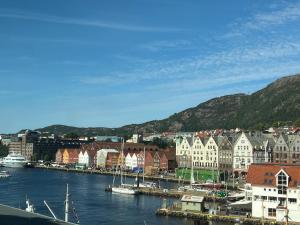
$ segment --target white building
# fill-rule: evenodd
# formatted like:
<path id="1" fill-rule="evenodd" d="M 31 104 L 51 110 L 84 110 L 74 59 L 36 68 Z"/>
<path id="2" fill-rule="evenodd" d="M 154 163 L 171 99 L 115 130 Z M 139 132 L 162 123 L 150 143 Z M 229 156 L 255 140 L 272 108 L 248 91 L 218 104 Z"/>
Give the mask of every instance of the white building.
<path id="1" fill-rule="evenodd" d="M 125 158 L 125 167 L 128 169 L 132 170 L 138 166 L 138 162 L 136 153 L 134 153 L 128 152 Z"/>
<path id="2" fill-rule="evenodd" d="M 176 141 L 176 160 L 179 168 L 180 167 L 191 167 L 192 155 L 193 138 L 184 136 L 182 137 L 178 137 Z"/>
<path id="3" fill-rule="evenodd" d="M 78 156 L 78 163 L 84 165 L 88 166 L 89 162 L 89 158 L 86 150 L 81 150 Z"/>
<path id="4" fill-rule="evenodd" d="M 234 145 L 233 158 L 233 169 L 236 171 L 246 172 L 251 163 L 253 163 L 253 147 L 250 141 L 244 132 L 243 131 L 236 141 Z"/>
<path id="5" fill-rule="evenodd" d="M 255 217 L 273 219 L 279 222 L 283 222 L 287 219 L 294 222 L 300 222 L 300 165 L 295 165 L 265 164 L 252 164 L 249 168 L 247 178 L 247 198 L 252 200 L 252 216 Z"/>

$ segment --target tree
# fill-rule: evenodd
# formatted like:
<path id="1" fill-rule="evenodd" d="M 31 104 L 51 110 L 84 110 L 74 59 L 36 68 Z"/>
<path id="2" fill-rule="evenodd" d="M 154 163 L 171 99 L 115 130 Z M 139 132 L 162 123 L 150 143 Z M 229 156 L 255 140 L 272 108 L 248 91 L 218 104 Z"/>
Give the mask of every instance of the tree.
<path id="1" fill-rule="evenodd" d="M 294 123 L 295 128 L 296 127 L 300 127 L 300 116 Z"/>
<path id="2" fill-rule="evenodd" d="M 78 139 L 79 137 L 79 135 L 73 132 L 67 134 L 65 134 L 64 137 L 70 139 Z"/>
<path id="3" fill-rule="evenodd" d="M 8 155 L 9 150 L 7 146 L 3 145 L 0 141 L 0 157 L 4 157 Z"/>

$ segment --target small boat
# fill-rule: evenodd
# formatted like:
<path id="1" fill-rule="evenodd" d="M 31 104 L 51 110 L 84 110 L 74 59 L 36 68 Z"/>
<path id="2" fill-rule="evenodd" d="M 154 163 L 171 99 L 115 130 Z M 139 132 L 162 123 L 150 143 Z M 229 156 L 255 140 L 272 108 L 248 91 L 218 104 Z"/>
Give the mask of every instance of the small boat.
<path id="1" fill-rule="evenodd" d="M 0 171 L 0 178 L 7 178 L 11 176 L 7 171 Z"/>

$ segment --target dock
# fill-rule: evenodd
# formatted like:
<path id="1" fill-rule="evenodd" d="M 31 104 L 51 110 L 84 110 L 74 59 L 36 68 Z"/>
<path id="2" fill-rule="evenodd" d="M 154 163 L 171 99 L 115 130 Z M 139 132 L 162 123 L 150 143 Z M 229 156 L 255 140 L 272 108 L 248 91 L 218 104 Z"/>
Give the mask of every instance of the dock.
<path id="1" fill-rule="evenodd" d="M 93 170 L 85 169 L 79 169 L 69 168 L 57 167 L 35 166 L 35 168 L 43 169 L 47 169 L 63 171 L 70 172 L 78 173 L 95 174 L 101 175 L 114 176 L 115 174 L 114 172 L 110 171 L 104 171 L 92 169 Z M 191 182 L 188 180 L 183 180 L 176 178 L 172 176 L 149 175 L 145 175 L 144 178 L 148 180 L 160 181 L 175 182 L 179 183 L 178 182 L 187 184 Z M 138 173 L 124 173 L 125 176 L 128 177 L 136 178 L 137 174 Z"/>
<path id="2" fill-rule="evenodd" d="M 5 205 L 0 204 L 0 224 L 3 225 L 75 225 L 74 223 L 66 222 L 36 213 L 32 213 L 16 208 Z"/>
<path id="3" fill-rule="evenodd" d="M 225 203 L 226 202 L 226 198 L 215 197 L 206 195 L 200 192 L 194 191 L 195 192 L 185 191 L 179 191 L 175 189 L 169 189 L 149 188 L 144 188 L 139 187 L 141 188 L 135 188 L 138 190 L 138 194 L 145 195 L 156 196 L 164 198 L 172 198 L 181 199 L 183 196 L 188 194 L 196 196 L 200 196 L 204 197 L 204 201 L 207 202 Z M 112 192 L 111 187 L 104 188 L 106 192 Z"/>
<path id="4" fill-rule="evenodd" d="M 256 218 L 237 215 L 215 215 L 201 212 L 197 212 L 185 211 L 173 209 L 159 209 L 155 212 L 157 216 L 167 216 L 185 218 L 192 219 L 196 221 L 211 221 L 221 223 L 239 224 L 256 225 L 262 224 L 267 225 L 271 225 L 282 224 L 284 223 L 279 223 L 273 220 L 269 220 L 265 219 L 263 222 L 260 218 Z M 297 224 L 299 225 L 299 223 L 294 223 L 292 224 Z"/>

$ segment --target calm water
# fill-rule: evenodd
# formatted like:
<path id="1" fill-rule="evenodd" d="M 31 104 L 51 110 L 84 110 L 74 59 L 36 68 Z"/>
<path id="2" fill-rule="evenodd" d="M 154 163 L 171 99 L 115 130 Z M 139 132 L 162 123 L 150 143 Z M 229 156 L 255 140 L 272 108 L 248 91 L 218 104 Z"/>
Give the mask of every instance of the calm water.
<path id="1" fill-rule="evenodd" d="M 66 185 L 68 182 L 71 196 L 73 202 L 80 220 L 80 224 L 87 225 L 95 225 L 99 224 L 104 225 L 108 224 L 125 225 L 179 225 L 190 225 L 194 223 L 188 220 L 175 218 L 159 217 L 155 216 L 155 210 L 160 207 L 162 203 L 162 199 L 158 197 L 146 196 L 142 195 L 138 196 L 129 196 L 125 195 L 108 193 L 104 191 L 105 187 L 112 183 L 112 177 L 90 174 L 80 174 L 57 171 L 37 169 L 6 169 L 13 175 L 7 179 L 0 179 L 0 203 L 18 207 L 25 208 L 25 202 L 26 194 L 33 203 L 36 209 L 36 212 L 51 216 L 42 201 L 46 200 L 58 218 L 64 218 L 64 204 Z M 162 183 L 162 185 L 174 185 L 172 184 Z M 72 215 L 69 217 L 74 220 Z"/>

